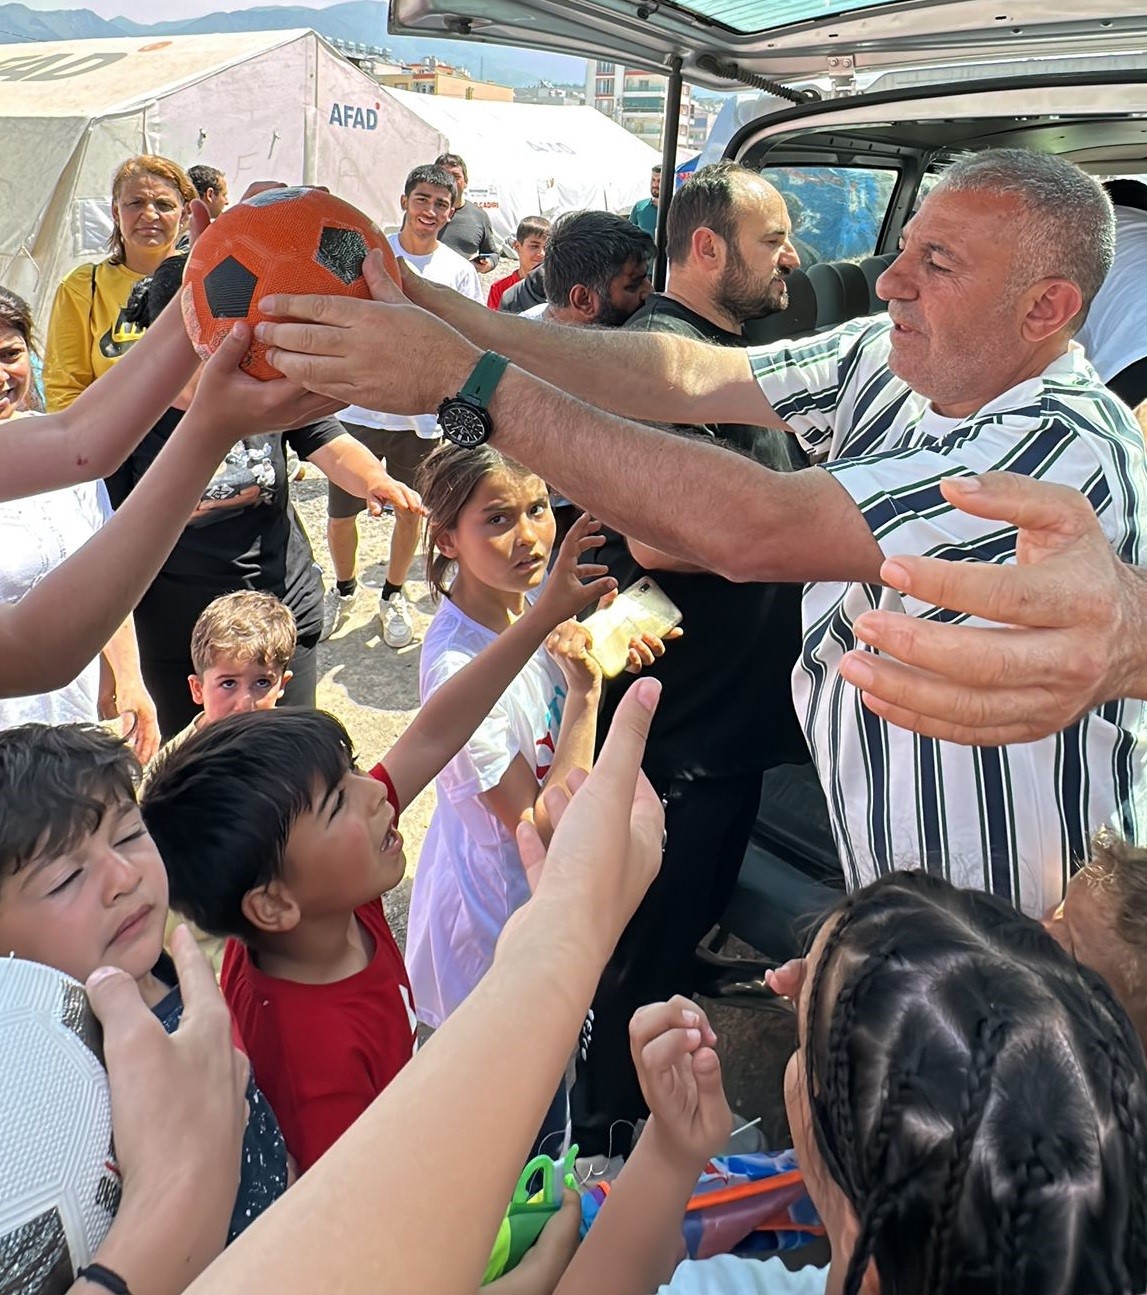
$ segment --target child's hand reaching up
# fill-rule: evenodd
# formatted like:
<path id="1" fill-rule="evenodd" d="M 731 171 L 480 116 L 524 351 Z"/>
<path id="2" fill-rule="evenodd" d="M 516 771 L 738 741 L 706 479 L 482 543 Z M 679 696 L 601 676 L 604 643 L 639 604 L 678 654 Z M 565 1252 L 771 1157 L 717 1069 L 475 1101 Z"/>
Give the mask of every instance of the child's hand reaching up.
<path id="1" fill-rule="evenodd" d="M 677 1163 L 697 1172 L 724 1147 L 731 1133 L 732 1117 L 723 1089 L 719 1059 L 713 1047 L 717 1039 L 703 1011 L 692 1001 L 678 995 L 668 1002 L 652 1004 L 637 1010 L 630 1023 L 631 1051 L 643 1094 L 651 1112 L 651 1125 L 644 1136 L 654 1133 L 660 1149 Z"/>
<path id="2" fill-rule="evenodd" d="M 717 1039 L 703 1012 L 692 1002 L 680 996 L 639 1009 L 630 1022 L 631 1049 L 642 1091 L 651 1112 L 651 1118 L 560 1285 L 556 1295 L 595 1295 L 606 1289 L 613 1295 L 644 1295 L 668 1282 L 683 1252 L 682 1219 L 705 1164 L 724 1147 L 733 1124 L 722 1086 L 719 1063 L 713 1045 Z M 648 688 L 653 681 L 641 681 L 628 691 L 625 701 L 637 689 Z"/>
<path id="3" fill-rule="evenodd" d="M 575 620 L 567 620 L 556 628 L 548 637 L 545 643 L 546 650 L 559 666 L 572 692 L 588 692 L 600 686 L 602 675 L 601 666 L 590 653 L 593 638 L 584 626 Z"/>
<path id="4" fill-rule="evenodd" d="M 547 624 L 553 628 L 574 617 L 591 603 L 616 590 L 616 580 L 609 576 L 606 565 L 582 561 L 582 556 L 601 546 L 605 541 L 597 522 L 587 514 L 582 514 L 572 526 L 561 546 L 548 578 L 536 601 L 539 615 L 544 615 Z"/>

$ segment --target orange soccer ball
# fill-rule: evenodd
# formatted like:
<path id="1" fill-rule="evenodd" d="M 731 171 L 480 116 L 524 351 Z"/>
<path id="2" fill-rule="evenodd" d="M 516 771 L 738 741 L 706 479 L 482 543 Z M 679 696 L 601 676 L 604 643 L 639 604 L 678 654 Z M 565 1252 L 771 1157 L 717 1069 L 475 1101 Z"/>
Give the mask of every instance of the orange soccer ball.
<path id="1" fill-rule="evenodd" d="M 370 219 L 350 204 L 322 190 L 296 187 L 267 190 L 224 211 L 194 243 L 185 272 L 181 302 L 185 323 L 194 347 L 205 360 L 211 355 L 239 319 L 253 326 L 267 317 L 257 308 L 261 298 L 274 293 L 336 295 L 370 298 L 361 268 L 369 249 L 382 250 L 389 274 L 400 283 L 398 265 L 386 237 Z M 266 361 L 265 346 L 254 339 L 241 367 L 252 376 L 264 380 L 282 376 Z"/>

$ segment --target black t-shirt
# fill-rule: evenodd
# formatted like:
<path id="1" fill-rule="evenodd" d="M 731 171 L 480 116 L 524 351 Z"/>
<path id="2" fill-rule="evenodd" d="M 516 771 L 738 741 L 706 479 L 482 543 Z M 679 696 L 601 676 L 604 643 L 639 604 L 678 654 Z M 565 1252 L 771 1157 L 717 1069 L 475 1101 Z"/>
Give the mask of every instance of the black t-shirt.
<path id="1" fill-rule="evenodd" d="M 486 211 L 470 200 L 457 209 L 449 222 L 439 234 L 439 241 L 471 261 L 477 256 L 497 257 L 497 249 L 490 221 Z"/>
<path id="2" fill-rule="evenodd" d="M 136 628 L 143 654 L 152 660 L 182 660 L 188 650 L 192 628 L 201 611 L 217 596 L 240 589 L 267 590 L 280 598 L 295 616 L 301 645 L 314 645 L 321 629 L 323 586 L 306 533 L 291 503 L 287 478 L 285 440 L 303 460 L 344 432 L 340 423 L 331 417 L 290 433 L 252 436 L 236 443 L 206 488 L 199 507 L 136 610 Z M 144 438 L 124 464 L 106 482 L 113 507 L 119 506 L 153 463 L 182 418 L 182 411 L 170 408 Z"/>
<path id="3" fill-rule="evenodd" d="M 538 266 L 522 279 L 507 289 L 502 298 L 498 308 L 502 312 L 517 314 L 545 302 L 544 264 Z"/>
<path id="4" fill-rule="evenodd" d="M 663 696 L 652 726 L 644 767 L 653 776 L 721 777 L 763 770 L 778 764 L 806 762 L 810 757 L 793 708 L 790 678 L 801 648 L 800 584 L 733 583 L 713 574 L 643 570 L 622 543 L 610 546 L 605 559 L 622 589 L 648 573 L 681 610 L 684 636 L 668 646 L 665 656 L 644 672 L 663 682 Z M 721 345 L 747 345 L 741 336 L 724 331 L 671 298 L 654 295 L 624 327 L 674 333 Z M 776 429 L 717 425 L 690 431 L 705 431 L 777 471 L 793 471 L 807 464 L 793 436 Z M 604 736 L 617 704 L 634 677 L 623 675 L 606 686 L 599 733 Z M 689 507 L 686 490 L 680 506 Z"/>
<path id="5" fill-rule="evenodd" d="M 627 330 L 670 333 L 727 347 L 744 347 L 749 345 L 743 335 L 729 332 L 679 302 L 655 292 L 649 296 L 644 304 L 624 325 Z M 778 471 L 793 471 L 808 465 L 808 460 L 796 437 L 778 429 L 736 424 L 721 424 L 682 430 L 705 431 L 750 455 L 766 466 Z"/>

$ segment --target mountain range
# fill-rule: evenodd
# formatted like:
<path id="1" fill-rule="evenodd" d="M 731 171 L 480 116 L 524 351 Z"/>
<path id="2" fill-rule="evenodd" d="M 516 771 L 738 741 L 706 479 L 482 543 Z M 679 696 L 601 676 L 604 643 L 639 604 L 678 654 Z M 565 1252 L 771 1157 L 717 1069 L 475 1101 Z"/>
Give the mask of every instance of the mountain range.
<path id="1" fill-rule="evenodd" d="M 324 9 L 300 5 L 272 5 L 230 13 L 220 12 L 200 18 L 144 24 L 121 18 L 105 19 L 88 9 L 35 11 L 19 3 L 0 4 L 0 42 L 56 41 L 129 36 L 143 37 L 311 28 L 329 38 L 387 48 L 399 62 L 416 62 L 429 56 L 466 67 L 474 77 L 516 87 L 535 84 L 541 79 L 560 84 L 585 84 L 585 60 L 528 50 L 459 41 L 392 36 L 387 33 L 387 5 L 381 0 L 350 0 Z"/>

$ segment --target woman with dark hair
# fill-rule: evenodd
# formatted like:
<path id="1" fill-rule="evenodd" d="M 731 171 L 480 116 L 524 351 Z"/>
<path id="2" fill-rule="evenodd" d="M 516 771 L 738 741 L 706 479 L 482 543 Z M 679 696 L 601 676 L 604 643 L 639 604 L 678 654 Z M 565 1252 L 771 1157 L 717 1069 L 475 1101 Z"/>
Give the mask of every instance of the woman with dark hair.
<path id="1" fill-rule="evenodd" d="M 399 509 L 419 509 L 419 496 L 388 476 L 381 463 L 346 432 L 335 418 L 327 418 L 286 433 L 249 435 L 234 444 L 208 484 L 175 547 L 136 609 L 143 675 L 156 702 L 161 732 L 168 738 L 190 725 L 198 710 L 189 691 L 191 631 L 201 611 L 218 596 L 245 588 L 269 592 L 281 599 L 295 617 L 299 638 L 283 703 L 313 707 L 317 680 L 316 650 L 322 627 L 323 585 L 306 533 L 290 501 L 286 446 L 313 463 L 346 491 L 364 499 L 374 514 L 388 501 Z M 119 509 L 172 436 L 193 398 L 200 377 L 197 372 L 118 470 L 105 480 L 113 507 Z M 133 292 L 124 314 L 128 322 L 145 330 L 180 291 L 186 254 L 166 258 Z"/>
<path id="2" fill-rule="evenodd" d="M 190 204 L 198 194 L 182 167 L 166 158 L 151 154 L 131 157 L 118 168 L 112 180 L 112 229 L 108 240 L 109 256 L 101 263 L 81 265 L 64 278 L 56 292 L 49 322 L 44 380 L 48 410 L 56 411 L 67 407 L 88 386 L 109 369 L 142 334 L 141 326 L 128 320 L 123 311 L 135 284 L 171 255 L 187 221 Z"/>
<path id="3" fill-rule="evenodd" d="M 48 692 L 0 699 L 0 729 L 31 722 L 66 723 L 120 717 L 138 758 L 147 761 L 159 749 L 155 707 L 142 681 L 133 619 L 130 613 L 100 654 L 65 685 Z M 106 491 L 100 482 L 86 482 L 0 503 L 0 603 L 15 603 L 80 548 L 100 529 L 111 513 Z M 0 287 L 0 427 L 10 431 L 13 419 L 44 412 L 33 379 L 34 334 L 29 304 L 10 290 Z"/>
<path id="4" fill-rule="evenodd" d="M 726 1257 L 675 1266 L 683 1207 L 706 1160 L 720 1150 L 730 1131 L 712 1030 L 696 1005 L 682 998 L 639 1011 L 631 1029 L 634 1056 L 653 1115 L 557 1295 L 606 1289 L 617 1295 L 656 1290 L 735 1295 L 824 1291 L 854 1295 L 1119 1295 L 1147 1288 L 1147 1068 L 1132 1025 L 1102 978 L 1070 958 L 1040 926 L 990 894 L 961 890 L 923 873 L 893 873 L 849 897 L 824 922 L 806 958 L 786 965 L 770 980 L 797 1004 L 798 1046 L 785 1074 L 785 1100 L 798 1160 L 832 1246 L 830 1267 L 789 1272 L 777 1259 L 763 1263 Z"/>

